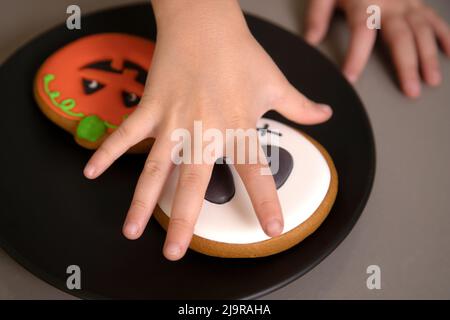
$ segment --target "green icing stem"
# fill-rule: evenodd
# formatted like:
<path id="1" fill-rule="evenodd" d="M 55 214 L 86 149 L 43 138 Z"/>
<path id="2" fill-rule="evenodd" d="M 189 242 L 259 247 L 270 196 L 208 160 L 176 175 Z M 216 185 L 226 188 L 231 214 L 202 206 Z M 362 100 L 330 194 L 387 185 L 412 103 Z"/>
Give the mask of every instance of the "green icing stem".
<path id="1" fill-rule="evenodd" d="M 84 118 L 80 121 L 77 127 L 77 132 L 76 130 L 77 137 L 93 142 L 95 142 L 102 137 L 103 137 L 106 132 L 107 128 L 103 120 L 97 116 L 93 115 Z"/>
<path id="2" fill-rule="evenodd" d="M 67 114 L 71 116 L 80 117 L 84 117 L 84 113 L 76 113 L 71 111 L 76 105 L 76 103 L 74 99 L 70 98 L 66 99 L 59 103 L 56 99 L 60 96 L 60 92 L 56 91 L 51 91 L 49 88 L 49 83 L 55 79 L 55 75 L 53 74 L 46 74 L 44 77 L 44 90 L 45 92 L 48 96 L 53 104 Z"/>

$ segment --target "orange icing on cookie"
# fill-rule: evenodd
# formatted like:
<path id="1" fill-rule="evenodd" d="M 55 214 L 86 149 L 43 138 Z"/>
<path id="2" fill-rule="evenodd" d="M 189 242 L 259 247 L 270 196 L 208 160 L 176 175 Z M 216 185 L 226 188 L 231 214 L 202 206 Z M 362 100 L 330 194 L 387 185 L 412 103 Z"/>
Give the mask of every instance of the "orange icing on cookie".
<path id="1" fill-rule="evenodd" d="M 146 75 L 150 67 L 154 49 L 154 42 L 137 36 L 117 33 L 105 33 L 83 37 L 63 47 L 50 56 L 39 69 L 36 80 L 36 89 L 40 99 L 54 112 L 67 119 L 81 121 L 86 118 L 100 119 L 109 132 L 120 125 L 125 118 L 134 111 L 143 93 Z"/>

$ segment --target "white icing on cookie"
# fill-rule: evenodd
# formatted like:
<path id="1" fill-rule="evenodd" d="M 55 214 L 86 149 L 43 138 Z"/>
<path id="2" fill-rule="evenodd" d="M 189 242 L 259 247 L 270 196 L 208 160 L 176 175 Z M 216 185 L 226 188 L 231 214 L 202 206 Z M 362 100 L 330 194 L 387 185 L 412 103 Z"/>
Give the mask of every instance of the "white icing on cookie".
<path id="1" fill-rule="evenodd" d="M 263 118 L 258 121 L 258 128 L 268 124 L 270 130 L 276 130 L 283 134 L 278 140 L 277 145 L 289 151 L 294 160 L 293 168 L 288 180 L 277 190 L 283 212 L 284 222 L 283 234 L 293 229 L 309 218 L 323 201 L 329 188 L 331 175 L 327 162 L 320 152 L 314 145 L 295 129 L 273 120 Z M 250 199 L 240 178 L 232 165 L 230 165 L 236 189 L 234 197 L 228 202 L 224 204 L 215 204 L 205 200 L 194 231 L 195 235 L 214 241 L 236 244 L 247 244 L 270 239 L 263 231 L 254 212 Z M 168 180 L 158 203 L 165 214 L 170 217 L 171 208 L 179 173 L 176 167 Z"/>

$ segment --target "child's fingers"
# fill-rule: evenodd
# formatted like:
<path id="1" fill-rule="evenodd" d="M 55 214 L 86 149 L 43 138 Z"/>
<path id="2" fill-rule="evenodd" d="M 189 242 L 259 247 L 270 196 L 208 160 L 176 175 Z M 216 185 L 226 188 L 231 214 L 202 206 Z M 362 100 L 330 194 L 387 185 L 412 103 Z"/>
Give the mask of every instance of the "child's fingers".
<path id="1" fill-rule="evenodd" d="M 157 138 L 147 159 L 145 165 L 139 178 L 131 204 L 123 228 L 123 234 L 130 239 L 136 239 L 141 236 L 151 216 L 164 185 L 173 167 L 173 163 L 171 160 L 171 153 L 173 144 L 164 138 Z"/>
<path id="2" fill-rule="evenodd" d="M 362 7 L 357 9 L 348 9 L 353 11 L 347 11 L 347 17 L 351 32 L 351 37 L 349 46 L 343 68 L 343 72 L 349 81 L 353 83 L 358 79 L 368 61 L 376 40 L 376 30 L 369 29 L 366 24 L 366 18 L 367 16 Z"/>
<path id="3" fill-rule="evenodd" d="M 195 224 L 202 206 L 204 198 L 213 168 L 213 164 L 181 164 L 179 179 L 173 202 L 173 206 L 171 214 L 165 243 L 163 251 L 166 258 L 170 260 L 178 260 L 184 255 L 190 243 L 194 230 Z"/>
<path id="4" fill-rule="evenodd" d="M 423 77 L 426 83 L 433 86 L 439 85 L 442 77 L 441 75 L 438 57 L 438 49 L 434 33 L 432 28 L 429 24 L 427 20 L 423 17 L 421 13 L 413 13 L 408 16 L 408 21 L 414 34 L 419 58 Z"/>
<path id="5" fill-rule="evenodd" d="M 142 108 L 138 108 L 103 142 L 90 159 L 84 169 L 84 175 L 90 179 L 94 179 L 103 173 L 111 164 L 131 147 L 148 136 L 154 125 L 149 117 L 148 112 Z"/>
<path id="6" fill-rule="evenodd" d="M 322 41 L 325 36 L 329 26 L 332 14 L 335 4 L 336 0 L 310 0 L 309 3 L 306 15 L 305 32 L 305 39 L 311 44 L 316 45 Z"/>
<path id="7" fill-rule="evenodd" d="M 421 89 L 420 82 L 420 78 L 418 70 L 418 58 L 413 34 L 407 22 L 402 18 L 392 18 L 389 20 L 384 22 L 382 30 L 383 35 L 390 49 L 392 56 L 402 88 L 406 95 L 413 98 L 420 96 Z"/>
<path id="8" fill-rule="evenodd" d="M 428 21 L 432 27 L 446 55 L 450 57 L 450 29 L 447 23 L 437 14 L 431 9 L 429 8 L 424 11 L 426 17 Z"/>
<path id="9" fill-rule="evenodd" d="M 235 164 L 236 169 L 243 182 L 251 200 L 254 209 L 260 223 L 264 231 L 268 236 L 273 237 L 280 235 L 282 233 L 284 225 L 282 213 L 274 180 L 269 167 L 263 164 L 258 163 L 256 164 Z M 263 170 L 268 170 L 269 174 L 262 174 Z"/>
<path id="10" fill-rule="evenodd" d="M 291 85 L 287 83 L 287 88 L 282 98 L 275 102 L 274 105 L 275 110 L 277 111 L 285 117 L 295 122 L 308 125 L 321 123 L 327 121 L 332 115 L 332 110 L 330 106 L 323 104 L 319 104 L 312 101 L 303 95 L 295 88 Z"/>

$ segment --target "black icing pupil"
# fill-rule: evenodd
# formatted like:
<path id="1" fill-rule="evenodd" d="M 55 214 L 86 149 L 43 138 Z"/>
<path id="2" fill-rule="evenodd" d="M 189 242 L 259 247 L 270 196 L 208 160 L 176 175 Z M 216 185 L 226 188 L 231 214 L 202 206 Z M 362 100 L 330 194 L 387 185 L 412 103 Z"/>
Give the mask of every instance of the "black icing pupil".
<path id="1" fill-rule="evenodd" d="M 216 204 L 223 204 L 231 200 L 235 193 L 235 188 L 232 173 L 227 164 L 222 161 L 222 164 L 215 163 L 213 170 L 205 196 L 206 200 Z M 293 167 L 293 157 L 288 151 L 281 147 L 268 145 L 263 147 L 263 149 L 269 161 L 270 167 L 273 173 L 276 168 L 277 172 L 273 176 L 277 190 L 286 182 L 292 171 Z M 279 156 L 272 159 L 276 151 Z M 279 161 L 276 163 L 273 161 Z"/>
<path id="2" fill-rule="evenodd" d="M 263 150 L 265 153 L 269 163 L 277 189 L 278 189 L 286 182 L 292 171 L 293 167 L 293 157 L 288 151 L 283 148 L 276 146 L 266 145 L 268 146 L 263 146 Z M 275 159 L 272 159 L 272 154 L 275 154 L 274 150 L 278 152 L 278 157 L 275 157 Z M 273 174 L 275 169 L 277 172 Z M 277 163 L 274 162 L 277 161 Z"/>
<path id="3" fill-rule="evenodd" d="M 98 91 L 104 87 L 104 85 L 95 80 L 89 79 L 82 79 L 82 83 L 83 89 L 85 94 L 92 94 Z"/>
<path id="4" fill-rule="evenodd" d="M 123 92 L 122 93 L 122 98 L 125 106 L 128 107 L 133 107 L 137 105 L 140 101 L 140 97 L 134 93 L 125 91 Z"/>
<path id="5" fill-rule="evenodd" d="M 207 190 L 205 195 L 205 199 L 213 203 L 218 204 L 223 204 L 231 200 L 235 193 L 235 188 L 232 173 L 230 169 L 227 164 L 222 161 L 222 164 L 215 163 L 213 170 Z"/>

